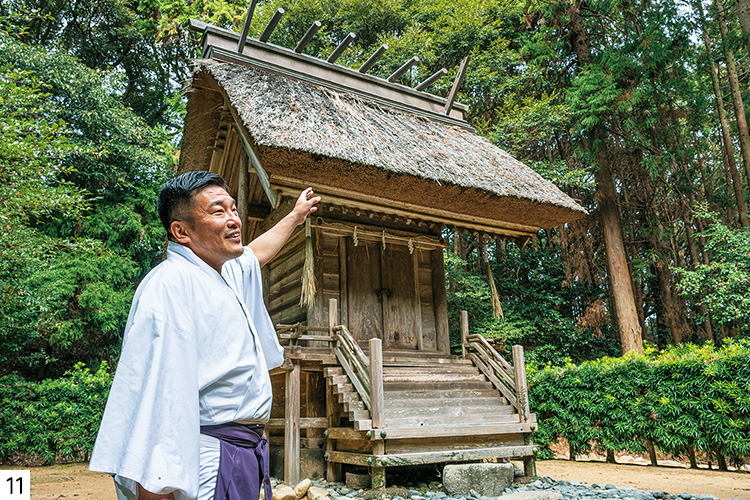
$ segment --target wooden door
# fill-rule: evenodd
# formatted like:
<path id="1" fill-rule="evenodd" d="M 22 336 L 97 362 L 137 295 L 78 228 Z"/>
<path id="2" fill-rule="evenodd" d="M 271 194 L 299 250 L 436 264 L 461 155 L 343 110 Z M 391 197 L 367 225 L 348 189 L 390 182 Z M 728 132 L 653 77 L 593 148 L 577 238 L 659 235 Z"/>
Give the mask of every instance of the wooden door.
<path id="1" fill-rule="evenodd" d="M 416 285 L 414 269 L 414 257 L 405 246 L 390 245 L 381 251 L 383 294 L 383 321 L 384 349 L 417 349 L 418 345 L 420 312 L 418 306 Z"/>
<path id="2" fill-rule="evenodd" d="M 384 349 L 394 350 L 415 349 L 419 347 L 419 338 L 421 318 L 417 294 L 414 257 L 405 246 L 389 245 L 384 250 L 379 242 L 360 240 L 355 247 L 351 239 L 347 238 L 347 287 L 348 321 L 351 333 L 362 344 L 376 337 L 382 339 Z"/>
<path id="3" fill-rule="evenodd" d="M 360 343 L 364 343 L 373 338 L 382 338 L 383 310 L 377 291 L 381 290 L 381 266 L 379 245 L 375 242 L 359 241 L 356 247 L 351 239 L 347 238 L 347 282 L 348 298 L 347 296 L 349 330 Z"/>

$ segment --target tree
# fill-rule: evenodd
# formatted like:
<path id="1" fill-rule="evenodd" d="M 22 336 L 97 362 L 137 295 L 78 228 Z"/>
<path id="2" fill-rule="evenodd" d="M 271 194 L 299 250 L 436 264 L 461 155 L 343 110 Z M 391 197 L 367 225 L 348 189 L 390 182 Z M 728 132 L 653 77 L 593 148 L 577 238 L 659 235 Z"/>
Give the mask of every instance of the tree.
<path id="1" fill-rule="evenodd" d="M 68 55 L 43 51 L 2 32 L 0 42 L 2 136 L 2 221 L 4 228 L 0 241 L 3 256 L 2 285 L 4 314 L 0 318 L 0 337 L 3 374 L 14 371 L 36 378 L 59 374 L 79 360 L 115 359 L 134 286 L 158 257 L 164 236 L 153 205 L 160 182 L 170 174 L 171 152 L 166 135 L 147 126 L 113 95 L 106 92 L 108 76 L 89 69 Z"/>

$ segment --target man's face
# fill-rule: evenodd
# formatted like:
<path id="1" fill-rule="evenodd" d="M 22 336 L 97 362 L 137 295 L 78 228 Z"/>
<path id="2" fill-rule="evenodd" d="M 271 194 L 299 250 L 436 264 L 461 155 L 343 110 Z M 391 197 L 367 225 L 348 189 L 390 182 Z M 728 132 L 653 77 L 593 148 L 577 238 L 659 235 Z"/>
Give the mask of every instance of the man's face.
<path id="1" fill-rule="evenodd" d="M 219 272 L 226 261 L 239 257 L 244 251 L 241 239 L 241 222 L 233 199 L 223 188 L 216 186 L 208 186 L 193 194 L 195 204 L 192 208 L 192 223 L 188 221 L 182 221 L 182 227 L 176 231 L 175 237 L 179 242 L 188 247 L 199 257 L 213 268 Z"/>

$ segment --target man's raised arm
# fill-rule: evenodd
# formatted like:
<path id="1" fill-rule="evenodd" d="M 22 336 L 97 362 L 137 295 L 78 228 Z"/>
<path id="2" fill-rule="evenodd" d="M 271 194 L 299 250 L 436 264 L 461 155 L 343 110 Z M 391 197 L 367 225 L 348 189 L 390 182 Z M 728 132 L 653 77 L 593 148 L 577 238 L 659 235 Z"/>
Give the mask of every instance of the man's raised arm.
<path id="1" fill-rule="evenodd" d="M 261 267 L 270 261 L 283 246 L 297 226 L 303 223 L 308 215 L 317 210 L 316 204 L 320 201 L 320 197 L 312 197 L 313 193 L 312 188 L 307 188 L 300 195 L 292 211 L 274 226 L 270 229 L 254 240 L 248 245 L 255 255 L 258 260 Z"/>

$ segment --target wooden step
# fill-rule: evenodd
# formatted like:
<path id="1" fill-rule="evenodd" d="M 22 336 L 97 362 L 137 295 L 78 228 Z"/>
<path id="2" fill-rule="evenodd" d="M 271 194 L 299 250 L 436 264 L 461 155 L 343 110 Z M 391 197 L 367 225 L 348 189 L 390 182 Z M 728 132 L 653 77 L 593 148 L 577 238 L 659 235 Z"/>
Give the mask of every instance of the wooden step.
<path id="1" fill-rule="evenodd" d="M 444 409 L 459 408 L 467 407 L 474 408 L 482 408 L 489 412 L 507 413 L 507 408 L 514 408 L 507 400 L 499 398 L 492 399 L 437 399 L 411 400 L 399 400 L 387 401 L 384 405 L 385 411 L 401 412 L 410 410 L 416 413 L 431 411 L 440 411 Z"/>
<path id="2" fill-rule="evenodd" d="M 515 409 L 511 406 L 498 404 L 493 406 L 466 404 L 468 405 L 447 405 L 440 407 L 412 407 L 407 406 L 399 408 L 390 407 L 386 406 L 384 410 L 385 418 L 395 418 L 415 416 L 423 416 L 427 417 L 435 415 L 452 415 L 455 419 L 465 414 L 476 415 L 506 415 L 514 413 Z"/>
<path id="3" fill-rule="evenodd" d="M 456 389 L 461 390 L 491 390 L 493 386 L 487 380 L 467 381 L 460 381 L 445 380 L 426 383 L 421 383 L 420 388 L 437 392 L 443 392 Z M 415 388 L 415 383 L 408 381 L 383 382 L 384 393 L 395 391 L 407 391 Z"/>
<path id="4" fill-rule="evenodd" d="M 354 386 L 350 383 L 345 383 L 341 384 L 337 384 L 333 385 L 332 386 L 334 393 L 339 394 L 354 392 L 355 391 Z"/>
<path id="5" fill-rule="evenodd" d="M 350 404 L 354 402 L 361 401 L 358 394 L 355 392 L 348 392 L 344 393 L 338 393 L 337 396 L 339 403 L 348 403 Z"/>
<path id="6" fill-rule="evenodd" d="M 372 429 L 372 421 L 370 420 L 356 420 L 353 422 L 355 430 L 360 431 L 367 431 L 371 429 Z"/>
<path id="7" fill-rule="evenodd" d="M 328 377 L 336 375 L 344 375 L 344 371 L 343 368 L 339 367 L 327 367 L 329 368 L 324 368 L 323 372 L 325 377 Z"/>
<path id="8" fill-rule="evenodd" d="M 416 388 L 412 386 L 407 389 L 384 391 L 384 397 L 385 401 L 406 400 L 411 401 L 441 399 L 452 400 L 457 399 L 500 398 L 500 393 L 493 388 L 485 387 L 480 389 L 458 390 L 429 390 L 422 388 Z"/>
<path id="9" fill-rule="evenodd" d="M 516 422 L 510 423 L 503 423 L 484 425 L 455 425 L 394 428 L 386 429 L 386 440 L 393 439 L 407 439 L 430 438 L 460 436 L 483 435 L 494 435 L 531 433 L 531 425 L 536 425 L 535 422 L 523 423 Z"/>
<path id="10" fill-rule="evenodd" d="M 349 413 L 353 411 L 362 410 L 367 410 L 366 406 L 362 400 L 358 398 L 357 400 L 349 402 L 345 402 L 341 403 L 345 413 Z"/>
<path id="11" fill-rule="evenodd" d="M 451 384 L 459 382 L 487 382 L 486 378 L 481 374 L 462 373 L 448 374 L 411 372 L 413 373 L 405 373 L 397 374 L 385 373 L 383 379 L 384 385 L 392 382 L 407 383 L 413 384 L 418 386 L 424 384 L 436 384 L 438 385 Z"/>
<path id="12" fill-rule="evenodd" d="M 343 384 L 348 384 L 350 381 L 347 375 L 332 375 L 327 377 L 327 380 L 330 385 Z"/>
<path id="13" fill-rule="evenodd" d="M 384 366 L 384 375 L 419 373 L 432 374 L 444 374 L 448 375 L 469 373 L 473 374 L 477 374 L 481 373 L 478 368 L 472 365 L 427 365 L 425 366 Z"/>
<path id="14" fill-rule="evenodd" d="M 438 365 L 449 366 L 458 366 L 465 365 L 472 366 L 473 364 L 470 360 L 438 358 L 438 359 L 426 357 L 409 357 L 389 356 L 384 353 L 383 362 L 384 367 L 397 366 L 413 367 L 416 366 L 434 366 Z"/>
<path id="15" fill-rule="evenodd" d="M 513 423 L 519 423 L 519 418 L 518 414 L 495 415 L 481 414 L 467 414 L 459 416 L 445 414 L 443 415 L 415 416 L 385 419 L 385 428 L 388 429 L 400 428 L 398 429 L 427 427 L 431 428 L 442 427 L 446 427 L 455 428 L 458 424 L 462 427 L 467 426 L 489 426 L 498 424 Z"/>
<path id="16" fill-rule="evenodd" d="M 358 420 L 367 420 L 371 419 L 370 411 L 366 410 L 356 410 L 352 411 L 348 411 L 349 419 L 353 421 Z"/>

